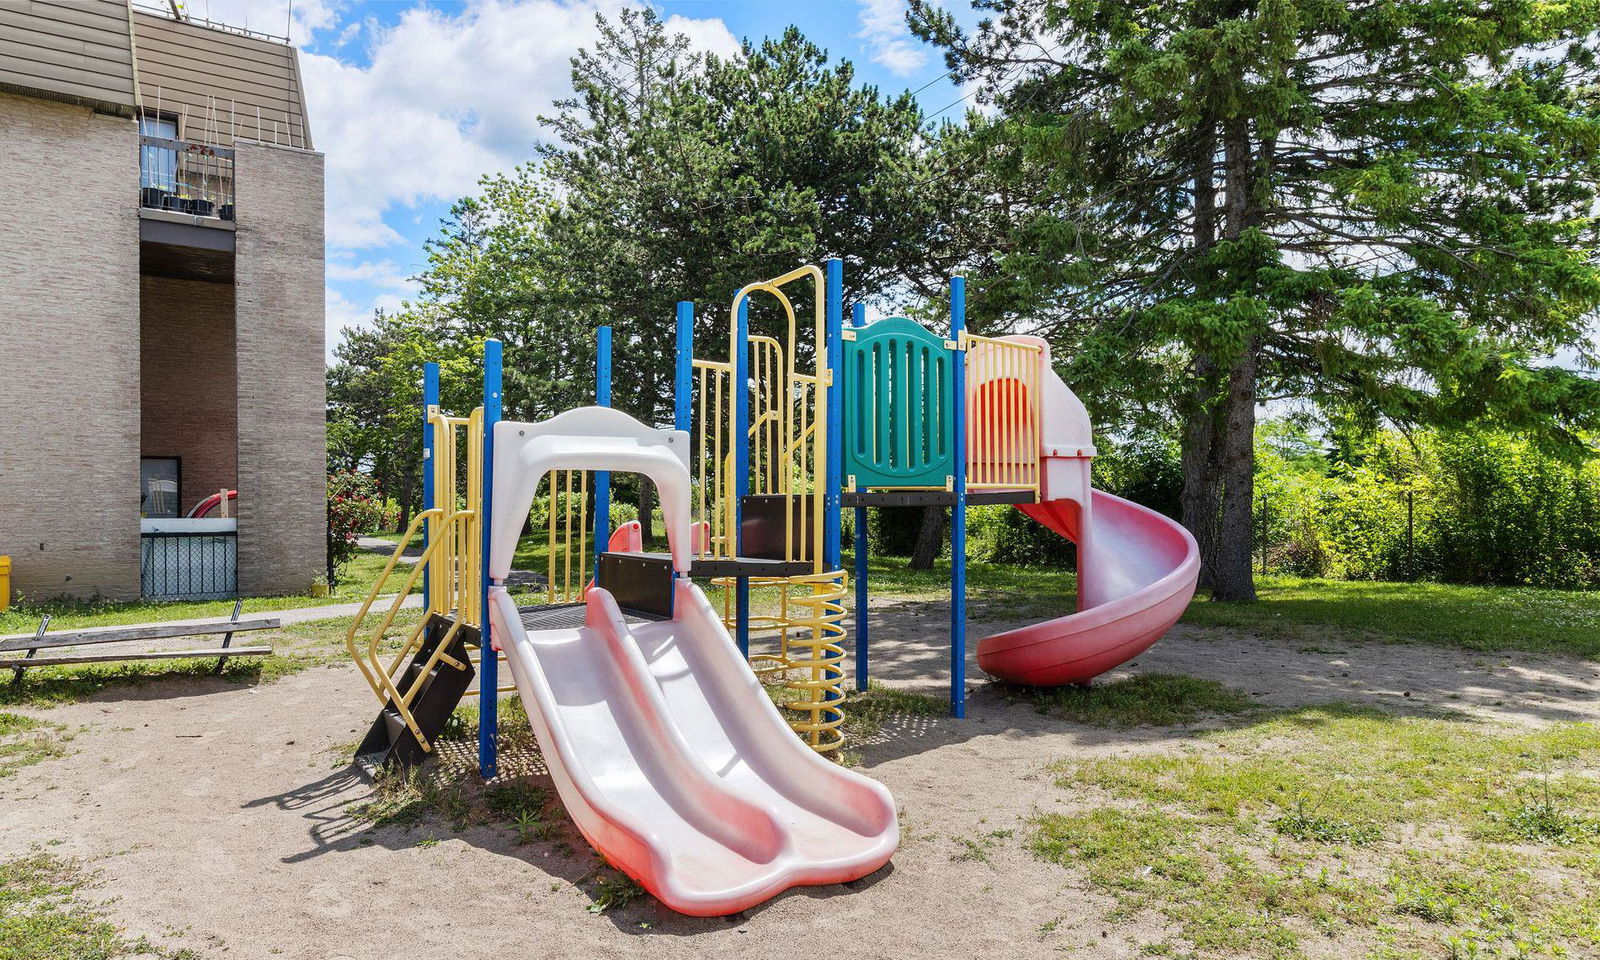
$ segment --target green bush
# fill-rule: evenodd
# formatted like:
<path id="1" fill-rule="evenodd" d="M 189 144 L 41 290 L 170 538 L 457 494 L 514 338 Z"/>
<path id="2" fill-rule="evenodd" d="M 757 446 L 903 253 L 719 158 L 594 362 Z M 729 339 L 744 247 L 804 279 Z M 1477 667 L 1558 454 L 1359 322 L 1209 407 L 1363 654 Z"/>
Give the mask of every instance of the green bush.
<path id="1" fill-rule="evenodd" d="M 1297 453 L 1293 430 L 1268 422 L 1257 439 L 1256 549 L 1266 548 L 1268 567 L 1274 571 L 1349 579 L 1394 580 L 1430 579 L 1453 583 L 1580 588 L 1600 587 L 1600 463 L 1574 465 L 1545 455 L 1525 439 L 1493 432 L 1419 433 L 1406 437 L 1390 431 L 1357 443 L 1343 437 L 1336 456 Z"/>
<path id="2" fill-rule="evenodd" d="M 1100 449 L 1092 468 L 1092 483 L 1099 489 L 1150 508 L 1175 519 L 1180 517 L 1183 474 L 1180 451 L 1174 439 L 1157 435 L 1142 434 L 1125 440 L 1098 439 Z"/>
<path id="3" fill-rule="evenodd" d="M 969 557 L 972 561 L 1014 564 L 1032 564 L 1075 567 L 1076 549 L 1073 543 L 1034 521 L 1015 507 L 1003 505 L 987 505 L 968 509 Z"/>

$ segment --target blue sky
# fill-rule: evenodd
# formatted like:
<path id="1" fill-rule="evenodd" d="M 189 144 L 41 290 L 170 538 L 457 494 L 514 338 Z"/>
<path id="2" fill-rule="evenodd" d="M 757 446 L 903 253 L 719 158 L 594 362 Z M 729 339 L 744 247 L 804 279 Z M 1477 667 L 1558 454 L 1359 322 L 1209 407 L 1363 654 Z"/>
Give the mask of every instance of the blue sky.
<path id="1" fill-rule="evenodd" d="M 287 0 L 188 0 L 189 12 L 281 35 L 287 27 L 299 48 L 315 147 L 326 155 L 328 252 L 327 313 L 330 352 L 343 326 L 366 321 L 375 307 L 392 308 L 415 292 L 411 278 L 423 267 L 423 246 L 454 199 L 472 190 L 477 177 L 527 160 L 543 132 L 536 118 L 568 91 L 568 58 L 593 39 L 594 14 L 629 6 L 629 0 L 468 0 L 464 2 L 412 2 L 405 0 Z M 654 4 L 657 11 L 700 48 L 728 54 L 740 39 L 777 35 L 791 22 L 834 56 L 854 62 L 859 81 L 888 91 L 915 90 L 926 114 L 960 115 L 963 92 L 947 79 L 941 55 L 912 36 L 904 23 L 905 0 L 823 0 L 819 2 L 768 2 L 764 0 L 671 0 Z M 963 0 L 953 0 L 964 19 L 973 19 Z"/>

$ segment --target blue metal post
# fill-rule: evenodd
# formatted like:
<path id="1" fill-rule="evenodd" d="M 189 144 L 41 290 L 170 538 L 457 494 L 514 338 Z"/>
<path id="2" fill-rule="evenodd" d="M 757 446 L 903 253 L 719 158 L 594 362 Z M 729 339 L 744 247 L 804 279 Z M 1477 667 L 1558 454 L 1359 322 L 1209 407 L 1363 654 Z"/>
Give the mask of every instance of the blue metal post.
<path id="1" fill-rule="evenodd" d="M 609 471 L 597 471 L 595 486 L 594 542 L 595 568 L 594 575 L 598 577 L 600 555 L 608 548 L 610 535 L 609 516 Z M 596 384 L 595 400 L 598 406 L 607 407 L 611 406 L 612 348 L 612 332 L 610 326 L 600 326 L 597 331 Z"/>
<path id="2" fill-rule="evenodd" d="M 692 368 L 694 307 L 692 302 L 682 301 L 677 303 L 674 402 L 674 429 L 689 432 L 692 428 Z"/>
<path id="3" fill-rule="evenodd" d="M 438 363 L 428 362 L 424 364 L 423 391 L 423 473 L 422 477 L 423 497 L 422 507 L 424 511 L 435 508 L 435 496 L 433 475 L 434 429 L 431 419 L 440 402 L 440 369 Z M 423 575 L 423 598 L 430 597 L 429 570 L 425 565 Z M 430 540 L 432 521 L 423 521 L 424 544 Z"/>
<path id="4" fill-rule="evenodd" d="M 842 485 L 842 377 L 843 263 L 841 258 L 830 258 L 824 264 L 824 347 L 828 386 L 823 394 L 825 407 L 819 421 L 825 425 L 826 435 L 823 483 L 823 569 L 828 571 L 840 570 L 842 563 L 842 523 L 840 494 Z M 837 699 L 839 695 L 830 693 L 829 699 Z M 840 579 L 842 589 L 844 576 L 841 570 Z M 837 659 L 845 658 L 841 650 Z"/>
<path id="5" fill-rule="evenodd" d="M 843 445 L 842 388 L 843 367 L 842 352 L 842 308 L 843 262 L 837 257 L 825 262 L 825 307 L 824 312 L 826 367 L 829 372 L 829 384 L 826 390 L 826 469 L 824 481 L 824 569 L 829 571 L 841 568 L 842 532 L 841 501 Z"/>
<path id="6" fill-rule="evenodd" d="M 856 627 L 855 654 L 855 684 L 857 692 L 863 692 L 869 688 L 869 591 L 868 568 L 868 508 L 859 506 L 854 508 L 855 536 L 854 550 Z M 852 307 L 852 327 L 859 328 L 866 326 L 866 305 L 857 303 Z"/>
<path id="7" fill-rule="evenodd" d="M 674 429 L 692 433 L 693 387 L 693 341 L 694 307 L 691 301 L 678 301 L 675 326 L 676 341 L 674 383 Z M 674 578 L 680 575 L 674 572 Z"/>
<path id="8" fill-rule="evenodd" d="M 733 541 L 735 556 L 742 555 L 742 499 L 749 494 L 749 422 L 750 418 L 748 297 L 739 301 L 736 316 L 733 383 L 734 411 L 733 435 L 730 439 L 734 449 L 735 484 L 733 494 L 735 498 Z M 741 654 L 749 657 L 750 594 L 748 577 L 736 577 L 736 641 Z"/>
<path id="9" fill-rule="evenodd" d="M 487 339 L 484 344 L 483 361 L 483 413 L 482 501 L 479 505 L 482 544 L 481 569 L 482 573 L 480 607 L 483 612 L 481 624 L 479 686 L 479 754 L 480 776 L 488 780 L 497 774 L 498 654 L 493 646 L 488 600 L 491 539 L 493 525 L 494 427 L 502 417 L 502 344 L 497 339 Z"/>
<path id="10" fill-rule="evenodd" d="M 967 453 L 964 356 L 958 353 L 953 359 L 953 412 L 954 446 L 953 483 L 955 502 L 952 508 L 951 663 L 950 697 L 952 717 L 965 717 L 966 615 L 966 509 L 967 505 L 966 476 Z M 959 345 L 965 326 L 965 279 L 957 275 L 950 280 L 951 339 Z"/>

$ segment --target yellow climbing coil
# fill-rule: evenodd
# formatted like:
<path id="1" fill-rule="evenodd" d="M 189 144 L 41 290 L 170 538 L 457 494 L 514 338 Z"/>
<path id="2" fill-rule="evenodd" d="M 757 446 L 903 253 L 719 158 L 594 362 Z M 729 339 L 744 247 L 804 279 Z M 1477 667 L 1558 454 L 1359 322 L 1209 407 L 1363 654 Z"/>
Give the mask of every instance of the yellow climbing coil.
<path id="1" fill-rule="evenodd" d="M 749 616 L 749 631 L 752 644 L 763 639 L 776 645 L 776 652 L 751 654 L 750 666 L 765 686 L 780 685 L 793 695 L 782 699 L 781 708 L 796 716 L 789 723 L 818 752 L 829 753 L 842 747 L 843 706 L 846 702 L 843 637 L 845 584 L 842 570 L 785 578 L 750 578 L 752 594 L 776 591 L 776 611 Z M 719 578 L 712 583 L 723 588 L 723 619 L 730 631 L 736 628 L 732 578 Z"/>
<path id="2" fill-rule="evenodd" d="M 784 687 L 799 695 L 783 704 L 786 710 L 799 715 L 789 723 L 818 753 L 838 750 L 844 741 L 841 726 L 844 720 L 844 649 L 840 644 L 845 632 L 843 627 L 845 587 L 842 571 L 788 578 L 787 588 L 800 588 L 787 602 L 792 612 L 788 624 L 795 630 L 784 642 L 784 655 L 787 661 Z"/>
<path id="3" fill-rule="evenodd" d="M 436 502 L 443 504 L 421 512 L 414 518 L 365 599 L 346 634 L 346 649 L 381 704 L 394 706 L 424 751 L 432 749 L 410 710 L 429 673 L 441 664 L 464 670 L 468 666 L 445 652 L 463 626 L 481 626 L 481 518 L 474 505 L 482 501 L 483 410 L 478 407 L 467 417 L 449 417 L 430 406 L 427 416 L 434 432 L 434 452 L 426 468 L 432 471 Z M 407 544 L 425 528 L 426 544 L 364 645 L 357 642 L 368 616 L 400 562 Z M 386 663 L 382 647 L 406 599 L 427 571 L 428 578 L 424 613 Z M 411 683 L 405 680 L 406 662 L 421 647 L 428 623 L 435 613 L 452 618 L 447 632 Z M 461 477 L 458 455 L 464 448 L 465 476 Z"/>

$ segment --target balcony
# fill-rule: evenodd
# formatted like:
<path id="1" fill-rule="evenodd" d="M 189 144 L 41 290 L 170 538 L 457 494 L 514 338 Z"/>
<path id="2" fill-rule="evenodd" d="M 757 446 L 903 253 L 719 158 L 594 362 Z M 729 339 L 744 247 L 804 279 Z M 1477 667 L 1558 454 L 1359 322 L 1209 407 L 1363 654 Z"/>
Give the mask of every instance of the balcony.
<path id="1" fill-rule="evenodd" d="M 147 134 L 140 134 L 140 208 L 146 210 L 158 210 L 185 216 L 231 223 L 234 219 L 234 151 L 229 148 Z"/>

